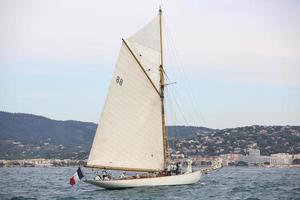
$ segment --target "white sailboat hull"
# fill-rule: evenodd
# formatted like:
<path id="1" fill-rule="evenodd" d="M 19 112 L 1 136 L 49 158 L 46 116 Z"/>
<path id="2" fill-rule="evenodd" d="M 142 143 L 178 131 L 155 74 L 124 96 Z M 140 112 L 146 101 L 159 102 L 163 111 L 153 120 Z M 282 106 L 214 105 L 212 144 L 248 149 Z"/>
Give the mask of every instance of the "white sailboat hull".
<path id="1" fill-rule="evenodd" d="M 137 187 L 154 186 L 175 185 L 182 185 L 193 184 L 199 181 L 202 175 L 201 171 L 195 171 L 195 172 L 178 175 L 170 176 L 159 177 L 147 178 L 132 179 L 114 180 L 105 180 L 107 181 L 99 180 L 88 180 L 84 181 L 87 183 L 94 184 L 93 185 L 107 189 L 117 189 L 128 188 Z"/>

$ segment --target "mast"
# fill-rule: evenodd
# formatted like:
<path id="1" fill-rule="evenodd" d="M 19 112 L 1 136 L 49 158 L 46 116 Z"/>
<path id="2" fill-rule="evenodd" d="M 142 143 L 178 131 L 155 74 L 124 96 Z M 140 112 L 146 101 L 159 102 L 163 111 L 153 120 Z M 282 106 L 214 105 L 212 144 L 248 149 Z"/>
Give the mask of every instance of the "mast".
<path id="1" fill-rule="evenodd" d="M 87 167 L 116 170 L 153 172 L 156 171 L 163 171 L 167 163 L 167 144 L 164 101 L 164 76 L 163 61 L 162 26 L 161 9 L 158 14 L 144 27 L 128 38 L 123 40 L 112 79 L 93 142 L 87 163 Z"/>
<path id="2" fill-rule="evenodd" d="M 162 122 L 163 143 L 164 157 L 164 164 L 166 168 L 167 162 L 167 138 L 165 122 L 165 118 L 164 99 L 164 78 L 163 59 L 163 47 L 162 28 L 162 11 L 160 6 L 159 11 L 159 15 L 160 33 L 160 65 L 159 69 L 160 73 L 160 92 L 161 104 Z"/>

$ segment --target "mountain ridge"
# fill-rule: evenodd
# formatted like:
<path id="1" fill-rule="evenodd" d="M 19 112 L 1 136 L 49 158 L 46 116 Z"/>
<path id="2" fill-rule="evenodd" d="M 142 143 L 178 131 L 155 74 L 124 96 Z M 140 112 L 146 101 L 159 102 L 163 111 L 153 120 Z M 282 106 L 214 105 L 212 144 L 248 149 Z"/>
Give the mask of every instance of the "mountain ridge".
<path id="1" fill-rule="evenodd" d="M 97 124 L 92 122 L 85 122 L 73 120 L 57 120 L 38 115 L 22 113 L 12 113 L 0 111 L 0 159 L 14 159 L 37 158 L 61 158 L 82 159 L 86 158 L 90 150 L 93 138 L 96 130 Z M 300 147 L 297 147 L 297 142 L 300 142 L 300 126 L 263 126 L 256 125 L 243 127 L 220 129 L 213 129 L 204 127 L 184 126 L 167 126 L 168 137 L 170 141 L 176 141 L 176 143 L 181 143 L 190 139 L 195 139 L 198 143 L 192 146 L 188 143 L 184 146 L 186 151 L 182 151 L 182 147 L 174 148 L 177 151 L 187 154 L 194 154 L 203 156 L 208 155 L 217 155 L 221 153 L 231 153 L 239 149 L 244 152 L 243 148 L 254 143 L 261 145 L 263 152 L 268 153 L 276 152 L 277 147 L 283 151 L 288 152 L 300 152 Z M 230 148 L 227 148 L 227 143 Z"/>

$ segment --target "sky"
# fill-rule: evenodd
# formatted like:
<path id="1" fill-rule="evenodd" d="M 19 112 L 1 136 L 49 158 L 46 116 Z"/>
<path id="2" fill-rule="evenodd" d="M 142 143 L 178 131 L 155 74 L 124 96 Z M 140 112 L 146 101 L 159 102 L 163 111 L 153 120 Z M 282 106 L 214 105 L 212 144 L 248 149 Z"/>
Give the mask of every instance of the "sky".
<path id="1" fill-rule="evenodd" d="M 213 0 L 167 1 L 158 0 L 148 1 L 129 0 L 125 1 L 77 0 L 0 0 L 0 111 L 30 113 L 61 120 L 74 120 L 98 122 L 108 89 L 121 43 L 121 38 L 126 38 L 132 35 L 157 15 L 158 7 L 162 4 L 164 21 L 166 69 L 170 82 L 176 81 L 175 85 L 168 86 L 167 90 L 178 93 L 178 108 L 174 105 L 171 97 L 167 97 L 168 124 L 203 126 L 213 128 L 223 128 L 253 125 L 300 125 L 300 1 L 293 0 L 247 0 L 243 1 L 231 0 L 217 1 Z"/>

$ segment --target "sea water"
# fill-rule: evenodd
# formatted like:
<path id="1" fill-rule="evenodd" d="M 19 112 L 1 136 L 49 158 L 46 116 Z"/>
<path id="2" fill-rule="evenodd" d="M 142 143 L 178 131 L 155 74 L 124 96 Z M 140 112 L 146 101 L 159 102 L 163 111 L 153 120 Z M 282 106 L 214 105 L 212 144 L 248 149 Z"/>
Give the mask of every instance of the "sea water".
<path id="1" fill-rule="evenodd" d="M 281 168 L 231 167 L 226 167 L 216 172 L 203 176 L 199 182 L 193 185 L 175 186 L 145 187 L 119 190 L 106 190 L 81 182 L 72 187 L 69 184 L 69 179 L 77 169 L 77 167 L 60 167 L 38 168 L 25 168 L 14 167 L 10 168 L 0 168 L 0 199 L 96 199 L 164 199 L 249 199 L 300 199 L 300 168 L 291 168 L 293 169 Z M 88 178 L 93 178 L 96 173 L 88 169 L 82 168 L 83 171 Z"/>

